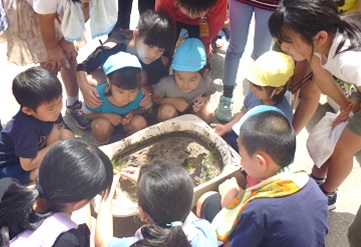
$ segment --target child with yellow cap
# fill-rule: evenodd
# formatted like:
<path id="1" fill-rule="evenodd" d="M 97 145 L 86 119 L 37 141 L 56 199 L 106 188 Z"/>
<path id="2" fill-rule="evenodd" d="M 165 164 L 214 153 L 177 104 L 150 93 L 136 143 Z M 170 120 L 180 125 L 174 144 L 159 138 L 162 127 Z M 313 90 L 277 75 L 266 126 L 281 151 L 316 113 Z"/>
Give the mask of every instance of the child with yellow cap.
<path id="1" fill-rule="evenodd" d="M 285 85 L 294 72 L 294 62 L 291 57 L 282 53 L 273 51 L 269 51 L 260 56 L 246 73 L 245 80 L 250 83 L 250 90 L 244 101 L 244 105 L 241 112 L 225 125 L 221 124 L 211 124 L 215 132 L 221 136 L 238 152 L 238 146 L 236 140 L 238 136 L 233 130 L 239 128 L 239 122 L 246 112 L 258 105 L 266 105 L 273 106 L 281 110 L 286 116 L 288 120 L 292 123 L 293 113 L 292 107 L 290 105 L 285 96 L 286 89 Z"/>

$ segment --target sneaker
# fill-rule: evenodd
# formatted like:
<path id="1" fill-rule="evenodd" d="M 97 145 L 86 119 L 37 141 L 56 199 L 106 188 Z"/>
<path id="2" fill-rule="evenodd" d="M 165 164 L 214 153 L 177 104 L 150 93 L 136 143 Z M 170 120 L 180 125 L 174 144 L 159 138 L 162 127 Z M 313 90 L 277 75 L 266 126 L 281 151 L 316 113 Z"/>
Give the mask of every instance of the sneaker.
<path id="1" fill-rule="evenodd" d="M 76 121 L 77 126 L 81 129 L 88 129 L 90 126 L 90 120 L 83 116 L 83 114 L 81 110 L 82 108 L 82 102 L 81 102 L 77 100 L 73 105 L 69 106 L 67 106 L 67 112 L 72 115 L 72 116 Z"/>
<path id="2" fill-rule="evenodd" d="M 334 192 L 330 194 L 326 194 L 326 195 L 328 198 L 328 210 L 330 211 L 335 209 L 336 208 L 336 204 L 337 200 L 338 190 L 335 190 Z"/>
<path id="3" fill-rule="evenodd" d="M 232 120 L 232 116 L 233 100 L 232 98 L 226 97 L 222 95 L 220 99 L 220 102 L 218 107 L 216 110 L 216 115 L 217 119 L 224 122 L 228 122 Z"/>
<path id="4" fill-rule="evenodd" d="M 311 178 L 315 181 L 318 186 L 319 186 L 325 182 L 325 178 L 316 178 L 311 174 L 309 175 L 310 177 Z"/>

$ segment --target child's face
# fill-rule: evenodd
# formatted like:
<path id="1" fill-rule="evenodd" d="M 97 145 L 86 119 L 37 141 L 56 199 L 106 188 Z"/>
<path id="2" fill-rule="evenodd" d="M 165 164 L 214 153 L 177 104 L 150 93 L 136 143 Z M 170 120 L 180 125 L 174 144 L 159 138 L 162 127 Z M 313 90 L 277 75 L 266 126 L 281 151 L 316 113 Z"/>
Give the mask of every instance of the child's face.
<path id="1" fill-rule="evenodd" d="M 164 49 L 154 46 L 150 46 L 144 43 L 144 38 L 142 37 L 138 39 L 136 39 L 135 47 L 136 45 L 136 51 L 139 59 L 145 64 L 149 64 L 153 62 L 162 56 L 164 52 Z"/>
<path id="2" fill-rule="evenodd" d="M 301 61 L 306 59 L 310 59 L 312 56 L 313 51 L 311 50 L 313 49 L 311 44 L 307 43 L 299 34 L 293 31 L 289 30 L 285 30 L 284 32 L 284 36 L 287 37 L 287 41 L 282 41 L 281 45 L 281 49 L 287 53 L 289 55 L 296 61 Z"/>
<path id="3" fill-rule="evenodd" d="M 258 164 L 258 160 L 257 159 L 256 154 L 249 156 L 249 155 L 245 148 L 242 146 L 240 137 L 237 138 L 237 143 L 239 148 L 239 152 L 241 159 L 241 164 L 247 173 L 248 174 L 253 177 L 253 178 L 258 180 L 263 179 L 262 175 L 262 171 L 259 166 Z"/>
<path id="4" fill-rule="evenodd" d="M 252 92 L 257 99 L 264 100 L 268 100 L 273 97 L 271 97 L 269 96 L 267 91 L 266 91 L 264 87 L 258 87 L 256 86 L 252 83 L 250 83 L 250 88 Z"/>
<path id="5" fill-rule="evenodd" d="M 114 101 L 117 105 L 118 107 L 122 107 L 127 105 L 131 102 L 137 97 L 138 91 L 139 89 L 126 90 L 118 87 L 114 85 L 110 85 L 110 88 L 112 96 L 111 96 Z"/>
<path id="6" fill-rule="evenodd" d="M 43 103 L 37 107 L 37 108 L 36 112 L 32 111 L 31 111 L 30 115 L 31 115 L 37 119 L 44 122 L 53 122 L 57 120 L 61 112 L 63 106 L 62 97 L 63 96 L 61 96 L 56 99 L 48 103 Z"/>
<path id="7" fill-rule="evenodd" d="M 192 91 L 196 88 L 197 88 L 199 84 L 202 77 L 199 72 L 188 72 L 178 71 L 174 71 L 174 75 L 176 83 L 176 84 L 184 93 L 188 93 Z"/>

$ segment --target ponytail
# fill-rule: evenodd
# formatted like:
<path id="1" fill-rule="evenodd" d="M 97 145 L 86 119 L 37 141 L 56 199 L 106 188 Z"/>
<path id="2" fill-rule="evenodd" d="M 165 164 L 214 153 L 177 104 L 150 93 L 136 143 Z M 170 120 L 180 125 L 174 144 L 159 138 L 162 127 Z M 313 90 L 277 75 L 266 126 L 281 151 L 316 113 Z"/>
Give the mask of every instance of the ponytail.
<path id="1" fill-rule="evenodd" d="M 339 45 L 336 50 L 336 54 L 346 51 L 361 51 L 361 13 L 357 12 L 354 12 L 350 11 L 352 12 L 347 12 L 343 14 L 342 14 L 337 22 L 337 33 L 343 36 L 343 37 Z M 350 40 L 348 48 L 340 50 L 345 43 L 347 38 L 348 39 Z"/>
<path id="2" fill-rule="evenodd" d="M 37 228 L 50 213 L 44 214 L 40 214 L 35 212 L 32 207 L 39 196 L 37 189 L 24 187 L 16 183 L 10 185 L 8 189 L 5 193 L 0 204 L 0 239 L 1 247 L 8 245 L 10 239 L 11 239 L 21 232 L 25 230 L 33 230 Z"/>
<path id="3" fill-rule="evenodd" d="M 142 227 L 141 232 L 144 239 L 142 239 L 130 246 L 133 247 L 171 247 L 175 246 L 180 247 L 189 247 L 191 246 L 181 226 L 180 225 L 168 228 L 158 226 L 153 224 L 149 224 Z"/>

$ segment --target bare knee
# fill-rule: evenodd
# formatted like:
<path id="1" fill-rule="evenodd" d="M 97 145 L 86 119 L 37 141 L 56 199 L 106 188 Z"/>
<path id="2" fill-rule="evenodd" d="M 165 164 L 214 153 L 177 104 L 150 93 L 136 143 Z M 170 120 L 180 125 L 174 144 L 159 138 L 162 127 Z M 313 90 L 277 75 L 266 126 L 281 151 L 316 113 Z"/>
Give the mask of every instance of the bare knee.
<path id="1" fill-rule="evenodd" d="M 92 133 L 97 142 L 103 144 L 108 142 L 110 137 L 112 133 L 114 128 L 109 120 L 108 120 L 104 118 L 96 118 L 98 119 L 93 120 L 91 126 Z"/>
<path id="2" fill-rule="evenodd" d="M 178 113 L 175 107 L 171 105 L 167 104 L 163 104 L 165 105 L 160 105 L 158 109 L 158 113 L 157 115 L 158 121 L 164 121 L 175 117 L 178 116 Z"/>
<path id="3" fill-rule="evenodd" d="M 126 126 L 124 126 L 124 130 L 126 131 L 128 135 L 132 134 L 138 131 L 147 127 L 147 123 L 144 117 L 140 115 L 134 115 L 130 123 Z"/>

